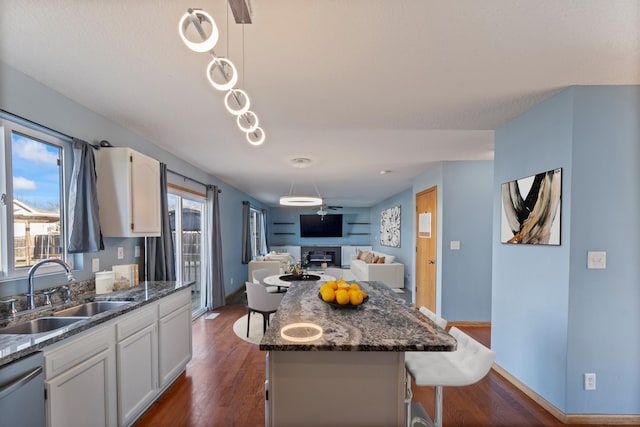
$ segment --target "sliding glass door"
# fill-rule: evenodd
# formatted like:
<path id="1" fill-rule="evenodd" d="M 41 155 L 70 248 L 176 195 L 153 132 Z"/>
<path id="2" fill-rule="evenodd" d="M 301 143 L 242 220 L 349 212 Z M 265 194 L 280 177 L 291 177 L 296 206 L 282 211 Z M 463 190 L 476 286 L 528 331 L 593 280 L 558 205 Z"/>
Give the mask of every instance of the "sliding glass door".
<path id="1" fill-rule="evenodd" d="M 192 283 L 192 312 L 194 317 L 205 311 L 205 305 L 206 289 L 202 286 L 205 282 L 204 277 L 205 265 L 203 233 L 204 229 L 206 200 L 193 195 L 182 194 L 169 188 L 168 201 L 170 221 L 176 257 L 176 279 L 185 283 Z"/>

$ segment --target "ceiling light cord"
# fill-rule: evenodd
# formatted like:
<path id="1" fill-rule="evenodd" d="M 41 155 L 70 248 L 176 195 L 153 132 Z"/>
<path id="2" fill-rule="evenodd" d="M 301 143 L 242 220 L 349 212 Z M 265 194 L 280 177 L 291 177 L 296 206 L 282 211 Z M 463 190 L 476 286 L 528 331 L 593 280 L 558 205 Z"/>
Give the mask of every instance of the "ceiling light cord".
<path id="1" fill-rule="evenodd" d="M 207 52 L 213 57 L 207 68 L 207 77 L 211 85 L 216 89 L 222 91 L 228 91 L 224 99 L 225 106 L 230 113 L 237 116 L 237 125 L 246 135 L 247 141 L 252 145 L 257 146 L 262 144 L 265 139 L 265 133 L 259 125 L 258 115 L 249 110 L 250 100 L 244 91 L 234 88 L 238 79 L 238 73 L 232 62 L 226 58 L 218 57 L 213 49 L 218 39 L 218 30 L 214 20 L 209 14 L 200 9 L 189 8 L 179 23 L 179 34 L 186 46 L 193 51 L 202 53 Z M 186 37 L 185 32 L 190 23 L 203 40 L 199 43 L 193 42 Z M 212 29 L 211 34 L 207 35 L 202 25 L 204 21 L 208 22 Z M 243 83 L 244 81 L 244 23 L 243 25 Z M 238 105 L 237 109 L 228 105 L 231 99 Z M 214 73 L 225 82 L 221 83 L 214 79 Z M 231 70 L 231 75 L 227 75 L 227 70 Z M 228 34 L 227 36 L 227 54 L 228 52 Z"/>

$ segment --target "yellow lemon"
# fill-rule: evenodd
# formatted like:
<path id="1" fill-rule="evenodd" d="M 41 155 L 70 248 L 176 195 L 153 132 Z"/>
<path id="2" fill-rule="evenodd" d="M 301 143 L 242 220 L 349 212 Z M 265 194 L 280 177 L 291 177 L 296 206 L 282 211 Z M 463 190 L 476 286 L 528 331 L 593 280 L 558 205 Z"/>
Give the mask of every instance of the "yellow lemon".
<path id="1" fill-rule="evenodd" d="M 329 288 L 323 288 L 325 289 L 321 289 L 321 294 L 323 301 L 328 302 L 333 302 L 336 298 L 336 294 L 333 289 Z"/>
<path id="2" fill-rule="evenodd" d="M 357 290 L 351 290 L 350 292 L 349 290 L 349 295 L 350 303 L 355 306 L 362 304 L 364 297 L 363 298 L 363 293 Z"/>
<path id="3" fill-rule="evenodd" d="M 350 290 L 360 290 L 360 288 L 358 284 L 356 283 L 352 283 L 349 287 Z"/>
<path id="4" fill-rule="evenodd" d="M 332 289 L 335 290 L 339 289 L 338 288 L 338 286 L 336 282 L 334 281 L 329 281 L 324 284 L 325 285 L 326 285 Z"/>
<path id="5" fill-rule="evenodd" d="M 338 289 L 343 289 L 348 290 L 350 286 L 348 283 L 344 282 L 339 282 L 337 283 Z"/>
<path id="6" fill-rule="evenodd" d="M 326 283 L 320 286 L 320 291 L 322 291 L 324 289 L 330 289 L 334 290 L 331 286 Z"/>
<path id="7" fill-rule="evenodd" d="M 349 303 L 350 301 L 349 295 L 347 291 L 343 289 L 341 289 L 335 292 L 335 298 L 337 303 L 341 305 L 345 305 Z"/>

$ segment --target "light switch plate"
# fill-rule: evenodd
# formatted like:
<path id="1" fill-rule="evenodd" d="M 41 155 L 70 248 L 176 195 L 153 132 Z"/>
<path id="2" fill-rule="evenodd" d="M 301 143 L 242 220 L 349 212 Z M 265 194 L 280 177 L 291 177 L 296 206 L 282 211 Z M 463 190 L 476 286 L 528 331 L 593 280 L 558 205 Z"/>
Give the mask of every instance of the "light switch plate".
<path id="1" fill-rule="evenodd" d="M 100 268 L 99 263 L 100 259 L 98 258 L 93 258 L 92 261 L 92 272 L 98 272 Z"/>
<path id="2" fill-rule="evenodd" d="M 123 247 L 118 247 L 117 250 L 117 259 L 124 259 L 124 251 Z"/>
<path id="3" fill-rule="evenodd" d="M 134 256 L 136 257 L 140 257 L 140 246 L 138 245 L 136 245 L 134 249 Z"/>
<path id="4" fill-rule="evenodd" d="M 588 269 L 606 269 L 606 251 L 588 251 L 587 264 Z"/>
<path id="5" fill-rule="evenodd" d="M 460 250 L 460 241 L 451 241 L 450 244 L 450 250 Z"/>

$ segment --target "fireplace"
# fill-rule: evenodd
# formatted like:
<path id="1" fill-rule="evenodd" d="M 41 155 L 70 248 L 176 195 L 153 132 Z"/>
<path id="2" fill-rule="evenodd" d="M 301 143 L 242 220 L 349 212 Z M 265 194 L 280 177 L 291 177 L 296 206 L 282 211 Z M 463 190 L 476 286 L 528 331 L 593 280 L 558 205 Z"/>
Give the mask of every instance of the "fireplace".
<path id="1" fill-rule="evenodd" d="M 329 266 L 341 266 L 341 247 L 337 246 L 328 246 L 326 247 L 314 246 L 302 247 L 303 264 L 306 260 L 306 267 L 319 268 L 324 262 Z"/>

